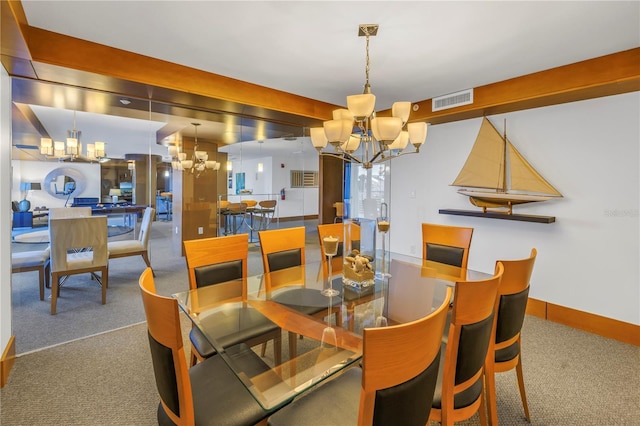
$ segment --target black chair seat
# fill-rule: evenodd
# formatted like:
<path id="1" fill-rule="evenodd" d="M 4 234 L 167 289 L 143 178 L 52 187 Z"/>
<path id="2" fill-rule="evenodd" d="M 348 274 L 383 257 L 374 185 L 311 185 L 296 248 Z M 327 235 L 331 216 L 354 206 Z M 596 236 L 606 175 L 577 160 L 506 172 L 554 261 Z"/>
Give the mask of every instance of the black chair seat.
<path id="1" fill-rule="evenodd" d="M 204 358 L 208 358 L 214 355 L 216 352 L 212 345 L 209 342 L 202 332 L 197 328 L 192 328 L 190 335 L 190 340 L 192 344 L 198 353 Z"/>
<path id="2" fill-rule="evenodd" d="M 217 342 L 225 348 L 227 348 L 263 335 L 273 331 L 279 330 L 278 326 L 254 309 L 250 308 L 233 308 L 231 309 L 225 309 L 208 316 L 200 318 L 201 329 L 209 330 Z M 204 335 L 200 336 L 208 343 Z"/>
<path id="3" fill-rule="evenodd" d="M 358 368 L 351 368 L 340 376 L 321 385 L 310 393 L 311 397 L 304 396 L 291 405 L 283 408 L 268 418 L 268 426 L 300 426 L 355 425 L 358 421 L 358 412 L 360 400 L 360 392 L 362 380 L 362 370 Z"/>
<path id="4" fill-rule="evenodd" d="M 216 355 L 205 360 L 190 368 L 189 373 L 193 397 L 196 425 L 252 425 L 259 422 L 271 413 L 262 408 L 220 356 Z M 256 374 L 268 371 L 269 367 L 249 348 L 245 345 L 238 345 L 228 350 L 243 368 Z M 174 425 L 160 404 L 158 408 L 158 425 Z"/>

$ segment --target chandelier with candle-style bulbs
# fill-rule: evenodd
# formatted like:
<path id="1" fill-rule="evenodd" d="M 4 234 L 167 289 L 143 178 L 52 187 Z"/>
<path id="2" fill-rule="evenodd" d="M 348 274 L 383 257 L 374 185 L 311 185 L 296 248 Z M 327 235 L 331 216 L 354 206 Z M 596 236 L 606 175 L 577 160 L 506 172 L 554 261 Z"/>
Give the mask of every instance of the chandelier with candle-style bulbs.
<path id="1" fill-rule="evenodd" d="M 366 36 L 366 66 L 365 70 L 366 80 L 363 94 L 347 96 L 347 109 L 338 109 L 333 111 L 333 120 L 325 121 L 322 128 L 310 128 L 311 142 L 321 155 L 326 155 L 340 157 L 352 162 L 360 163 L 366 168 L 370 168 L 374 164 L 389 160 L 398 156 L 411 153 L 418 153 L 421 145 L 425 142 L 427 134 L 427 123 L 423 122 L 407 123 L 411 110 L 411 102 L 395 102 L 392 106 L 392 117 L 377 117 L 375 111 L 375 95 L 371 93 L 371 88 L 369 82 L 370 61 L 369 56 L 369 38 L 378 34 L 378 24 L 364 24 L 359 26 L 358 36 Z M 329 142 L 334 148 L 333 152 L 323 151 Z M 414 147 L 415 151 L 404 151 L 410 142 Z"/>
<path id="2" fill-rule="evenodd" d="M 179 151 L 177 146 L 169 146 L 169 152 L 172 157 L 172 168 L 175 170 L 182 170 L 193 174 L 197 177 L 208 170 L 219 170 L 220 166 L 220 163 L 216 161 L 208 160 L 208 155 L 206 151 L 199 150 L 197 132 L 198 127 L 201 123 L 191 123 L 195 129 L 194 149 L 191 159 L 187 159 L 186 153 L 180 152 Z"/>
<path id="3" fill-rule="evenodd" d="M 76 113 L 74 110 L 73 121 L 73 129 L 67 131 L 66 145 L 64 141 L 54 141 L 50 138 L 41 137 L 40 146 L 40 153 L 46 157 L 54 157 L 60 159 L 69 159 L 72 161 L 79 159 L 90 162 L 108 160 L 105 147 L 105 142 L 100 142 L 90 143 L 86 145 L 86 156 L 82 155 L 82 143 L 80 139 L 82 131 L 76 129 Z"/>

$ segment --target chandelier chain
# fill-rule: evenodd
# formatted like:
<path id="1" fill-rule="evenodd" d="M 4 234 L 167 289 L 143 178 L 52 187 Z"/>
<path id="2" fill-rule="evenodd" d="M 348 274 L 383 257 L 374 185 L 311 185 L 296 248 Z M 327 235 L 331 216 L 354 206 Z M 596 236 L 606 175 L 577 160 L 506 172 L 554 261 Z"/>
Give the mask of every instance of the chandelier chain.
<path id="1" fill-rule="evenodd" d="M 365 69 L 366 79 L 365 90 L 368 94 L 370 91 L 369 76 L 370 66 L 369 45 L 370 38 L 368 32 L 366 34 L 366 64 Z"/>

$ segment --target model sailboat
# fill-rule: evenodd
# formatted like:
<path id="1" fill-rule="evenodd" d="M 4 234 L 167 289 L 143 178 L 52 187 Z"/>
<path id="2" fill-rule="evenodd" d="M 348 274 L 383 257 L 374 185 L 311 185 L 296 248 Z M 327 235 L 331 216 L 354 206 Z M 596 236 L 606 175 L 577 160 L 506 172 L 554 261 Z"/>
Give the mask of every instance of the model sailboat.
<path id="1" fill-rule="evenodd" d="M 506 137 L 506 122 L 504 136 L 500 134 L 490 121 L 484 116 L 481 127 L 473 147 L 462 169 L 452 185 L 462 187 L 458 192 L 469 197 L 470 202 L 474 205 L 482 208 L 484 213 L 489 209 L 506 209 L 508 214 L 512 214 L 512 205 L 534 202 L 545 201 L 562 195 L 533 168 L 516 149 Z"/>

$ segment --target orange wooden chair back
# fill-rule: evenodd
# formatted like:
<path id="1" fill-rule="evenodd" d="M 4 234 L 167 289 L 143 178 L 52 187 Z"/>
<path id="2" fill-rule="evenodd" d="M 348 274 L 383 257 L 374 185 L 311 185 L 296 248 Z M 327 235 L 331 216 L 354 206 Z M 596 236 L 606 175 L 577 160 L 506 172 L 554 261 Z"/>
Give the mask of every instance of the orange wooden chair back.
<path id="1" fill-rule="evenodd" d="M 280 287 L 285 287 L 289 285 L 299 285 L 305 283 L 305 238 L 306 232 L 305 227 L 295 227 L 293 228 L 288 228 L 260 231 L 259 238 L 262 257 L 262 261 L 265 274 L 265 291 L 270 292 Z M 278 270 L 280 267 L 274 267 L 274 255 L 286 252 L 292 253 L 292 257 L 298 256 L 298 260 L 294 262 L 285 262 L 289 267 Z M 291 268 L 294 266 L 301 266 L 298 268 Z"/>
<path id="2" fill-rule="evenodd" d="M 426 223 L 422 223 L 422 241 L 423 245 L 422 249 L 423 259 L 439 261 L 463 268 L 467 268 L 470 246 L 473 232 L 473 228 L 444 225 Z M 448 248 L 457 248 L 462 249 L 462 253 L 455 262 L 448 261 L 440 256 L 436 257 L 436 248 L 440 254 Z M 434 243 L 433 252 L 435 253 L 430 253 L 428 246 Z M 450 257 L 453 253 L 449 253 L 443 257 Z"/>
<path id="3" fill-rule="evenodd" d="M 153 276 L 151 268 L 146 268 L 139 278 L 139 282 L 148 328 L 150 346 L 156 383 L 164 410 L 176 425 L 194 425 L 194 414 L 193 397 L 182 337 L 178 304 L 176 299 L 157 295 Z"/>
<path id="4" fill-rule="evenodd" d="M 429 315 L 418 320 L 400 325 L 376 328 L 365 328 L 363 339 L 363 366 L 362 385 L 359 409 L 358 425 L 370 425 L 374 423 L 375 404 L 377 391 L 399 386 L 417 377 L 433 364 L 433 382 L 437 374 L 442 337 L 451 298 L 451 289 L 448 288 L 442 304 L 438 309 Z M 430 401 L 423 400 L 415 405 L 418 411 L 425 407 Z M 428 424 L 429 408 L 418 415 L 424 415 L 424 424 Z"/>
<path id="5" fill-rule="evenodd" d="M 242 261 L 242 277 L 246 279 L 248 268 L 248 234 L 233 235 L 208 238 L 184 241 L 185 258 L 187 265 L 189 282 L 189 286 L 192 290 L 198 288 L 195 274 L 195 270 L 201 267 L 240 260 Z M 246 300 L 247 294 L 246 282 L 244 279 L 242 285 L 237 296 L 242 296 L 243 300 Z"/>
<path id="6" fill-rule="evenodd" d="M 498 289 L 503 272 L 503 265 L 498 263 L 494 277 L 479 281 L 458 281 L 455 286 L 453 306 L 446 347 L 442 376 L 442 384 L 439 397 L 439 408 L 435 400 L 430 419 L 439 422 L 443 425 L 451 425 L 455 422 L 467 419 L 479 411 L 481 424 L 486 424 L 486 413 L 483 399 L 484 389 L 484 362 L 490 348 L 491 338 L 494 322 L 494 310 Z M 466 391 L 475 393 L 469 397 L 473 401 L 464 407 L 454 408 L 454 396 Z"/>
<path id="7" fill-rule="evenodd" d="M 487 387 L 487 404 L 491 423 L 496 425 L 498 420 L 497 411 L 495 376 L 495 372 L 503 372 L 515 369 L 525 416 L 529 420 L 530 418 L 523 377 L 521 354 L 521 331 L 524 319 L 528 297 L 530 280 L 537 255 L 537 250 L 533 248 L 528 258 L 516 260 L 500 260 L 496 263 L 504 265 L 504 271 L 497 297 L 495 311 L 495 323 L 491 349 L 486 358 L 485 370 Z"/>

